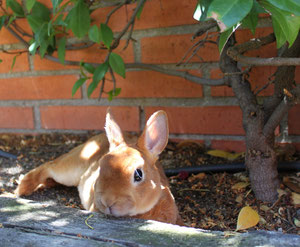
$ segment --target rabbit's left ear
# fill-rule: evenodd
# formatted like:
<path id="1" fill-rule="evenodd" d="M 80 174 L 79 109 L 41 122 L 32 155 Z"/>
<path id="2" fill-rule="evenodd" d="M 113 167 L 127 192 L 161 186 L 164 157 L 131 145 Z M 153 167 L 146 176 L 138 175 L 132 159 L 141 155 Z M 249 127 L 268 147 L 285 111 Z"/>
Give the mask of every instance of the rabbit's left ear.
<path id="1" fill-rule="evenodd" d="M 168 140 L 169 131 L 168 126 L 168 121 L 166 113 L 163 111 L 157 111 L 151 116 L 147 122 L 144 130 L 142 134 L 138 140 L 138 146 L 141 148 L 145 149 L 153 155 L 157 157 L 164 149 L 167 144 Z"/>
<path id="2" fill-rule="evenodd" d="M 121 130 L 119 126 L 115 121 L 111 113 L 110 108 L 107 109 L 105 128 L 106 134 L 106 135 L 108 139 L 110 146 L 109 150 L 111 151 L 121 144 L 125 143 L 123 135 Z"/>

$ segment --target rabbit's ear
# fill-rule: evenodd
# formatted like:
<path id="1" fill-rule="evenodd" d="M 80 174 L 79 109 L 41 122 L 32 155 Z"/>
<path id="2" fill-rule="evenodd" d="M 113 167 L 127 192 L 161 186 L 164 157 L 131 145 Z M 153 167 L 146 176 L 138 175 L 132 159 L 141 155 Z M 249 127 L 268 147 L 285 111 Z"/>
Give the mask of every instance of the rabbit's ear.
<path id="1" fill-rule="evenodd" d="M 110 108 L 107 109 L 105 128 L 106 134 L 106 135 L 108 139 L 110 146 L 109 150 L 111 151 L 115 148 L 121 144 L 125 143 L 124 140 L 122 132 L 120 128 L 116 122 L 115 121 L 111 113 Z"/>
<path id="2" fill-rule="evenodd" d="M 169 131 L 168 126 L 168 121 L 166 113 L 163 111 L 157 111 L 151 116 L 147 122 L 144 130 L 141 136 L 138 141 L 138 146 L 145 149 L 149 151 L 152 155 L 157 156 L 162 152 L 167 144 L 168 140 Z"/>

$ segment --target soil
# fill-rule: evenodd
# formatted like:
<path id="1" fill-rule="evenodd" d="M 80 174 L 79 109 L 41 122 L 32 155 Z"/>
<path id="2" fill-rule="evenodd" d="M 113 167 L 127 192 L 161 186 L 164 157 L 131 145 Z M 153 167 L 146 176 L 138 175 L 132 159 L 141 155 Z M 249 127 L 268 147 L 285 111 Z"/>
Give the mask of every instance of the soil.
<path id="1" fill-rule="evenodd" d="M 190 174 L 182 171 L 178 175 L 170 177 L 170 185 L 184 223 L 188 226 L 211 230 L 232 231 L 236 230 L 238 215 L 243 207 L 249 206 L 259 214 L 260 220 L 258 224 L 250 229 L 272 230 L 287 233 L 300 234 L 300 211 L 299 196 L 300 172 L 280 173 L 281 186 L 279 192 L 279 199 L 273 204 L 257 201 L 251 189 L 247 172 L 233 173 L 222 172 L 218 173 L 208 173 Z M 10 135 L 4 134 L 0 135 L 0 150 L 8 152 L 17 156 L 17 160 L 0 157 L 0 196 L 12 196 L 21 175 L 36 167 L 65 153 L 85 141 L 95 133 L 90 133 L 84 135 L 62 134 L 46 134 L 34 136 L 16 135 Z M 200 166 L 206 164 L 220 164 L 244 162 L 243 154 L 238 154 L 235 160 L 217 157 L 207 154 L 207 149 L 201 144 L 191 141 L 186 141 L 179 143 L 169 143 L 160 158 L 164 168 L 168 168 L 192 166 Z M 51 202 L 70 207 L 82 209 L 77 189 L 73 187 L 57 186 L 57 187 L 40 190 L 25 198 L 42 202 Z M 300 153 L 288 151 L 284 152 L 279 150 L 280 158 L 286 161 L 300 161 Z"/>

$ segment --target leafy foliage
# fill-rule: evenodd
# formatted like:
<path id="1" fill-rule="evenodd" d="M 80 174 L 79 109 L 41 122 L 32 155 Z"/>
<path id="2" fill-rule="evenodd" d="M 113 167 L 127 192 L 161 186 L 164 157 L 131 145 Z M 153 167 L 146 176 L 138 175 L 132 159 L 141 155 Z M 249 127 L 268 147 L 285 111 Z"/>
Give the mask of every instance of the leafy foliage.
<path id="1" fill-rule="evenodd" d="M 216 20 L 221 32 L 219 47 L 220 52 L 221 52 L 228 39 L 238 26 L 243 25 L 243 27 L 248 28 L 254 33 L 258 23 L 258 15 L 261 13 L 266 12 L 270 14 L 272 19 L 274 31 L 277 42 L 277 47 L 279 48 L 288 41 L 290 47 L 294 43 L 300 28 L 300 0 L 294 0 L 234 0 L 230 1 L 216 0 L 198 0 L 198 2 L 194 16 L 198 21 L 204 21 L 211 18 Z"/>

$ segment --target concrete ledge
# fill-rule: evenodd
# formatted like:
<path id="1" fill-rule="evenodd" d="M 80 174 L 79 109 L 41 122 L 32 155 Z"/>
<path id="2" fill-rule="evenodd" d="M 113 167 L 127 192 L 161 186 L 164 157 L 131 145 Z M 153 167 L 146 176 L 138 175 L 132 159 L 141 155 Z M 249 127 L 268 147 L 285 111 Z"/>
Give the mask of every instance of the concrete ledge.
<path id="1" fill-rule="evenodd" d="M 222 246 L 283 246 L 287 247 L 292 246 L 299 246 L 300 240 L 300 236 L 287 234 L 283 234 L 275 232 L 257 231 L 246 233 L 228 233 L 213 231 L 205 231 L 198 229 L 186 227 L 182 227 L 153 221 L 147 221 L 106 217 L 101 214 L 87 212 L 65 207 L 59 207 L 53 204 L 39 203 L 23 199 L 17 199 L 0 197 L 0 244 L 2 247 L 13 246 L 75 246 L 131 246 L 203 246 L 207 247 Z"/>

